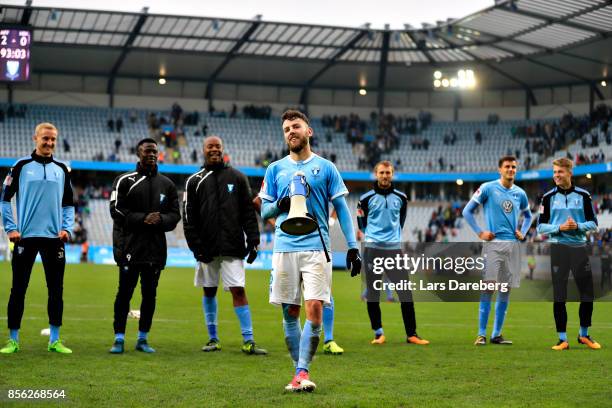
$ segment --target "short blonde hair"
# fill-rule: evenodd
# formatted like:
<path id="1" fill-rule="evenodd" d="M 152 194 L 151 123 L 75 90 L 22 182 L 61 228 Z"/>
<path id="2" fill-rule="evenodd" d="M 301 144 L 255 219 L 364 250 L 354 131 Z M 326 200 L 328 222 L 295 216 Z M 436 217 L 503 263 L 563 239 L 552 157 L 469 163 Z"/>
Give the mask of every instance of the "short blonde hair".
<path id="1" fill-rule="evenodd" d="M 377 163 L 374 168 L 374 172 L 375 174 L 380 166 L 386 167 L 390 167 L 393 173 L 394 169 L 394 167 L 392 163 L 391 162 L 387 160 L 384 160 Z"/>
<path id="2" fill-rule="evenodd" d="M 35 135 L 38 135 L 43 129 L 47 129 L 54 130 L 56 133 L 57 135 L 58 131 L 57 128 L 51 123 L 47 122 L 43 122 L 38 124 L 35 129 Z"/>
<path id="3" fill-rule="evenodd" d="M 570 159 L 566 157 L 562 157 L 562 158 L 555 159 L 552 164 L 555 166 L 562 167 L 567 169 L 571 171 L 573 168 L 573 161 Z"/>

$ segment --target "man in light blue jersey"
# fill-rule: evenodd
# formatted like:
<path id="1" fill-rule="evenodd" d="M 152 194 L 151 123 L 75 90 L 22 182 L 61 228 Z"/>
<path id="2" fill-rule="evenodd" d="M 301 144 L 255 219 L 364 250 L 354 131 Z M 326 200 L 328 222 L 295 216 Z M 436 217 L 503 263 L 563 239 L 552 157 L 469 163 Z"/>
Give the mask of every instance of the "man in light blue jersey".
<path id="1" fill-rule="evenodd" d="M 63 312 L 63 283 L 65 264 L 65 256 L 64 243 L 68 241 L 72 233 L 75 213 L 72 188 L 70 181 L 70 170 L 66 164 L 55 159 L 53 153 L 56 145 L 58 132 L 52 123 L 41 123 L 36 128 L 33 138 L 36 147 L 32 154 L 18 160 L 12 167 L 3 184 L 1 204 L 3 225 L 9 239 L 14 245 L 12 260 L 12 284 L 7 313 L 10 338 L 6 346 L 0 349 L 0 353 L 9 354 L 19 351 L 19 331 L 24 310 L 24 301 L 33 265 L 39 252 L 42 259 L 48 291 L 48 311 L 50 330 L 50 339 L 47 351 L 68 354 L 73 352 L 62 344 L 59 335 Z M 15 222 L 11 202 L 12 197 L 16 196 L 17 222 Z"/>
<path id="2" fill-rule="evenodd" d="M 499 159 L 498 168 L 500 179 L 482 184 L 468 203 L 463 211 L 463 216 L 479 238 L 485 241 L 484 252 L 486 259 L 486 266 L 483 278 L 484 282 L 493 282 L 506 283 L 509 288 L 505 291 L 499 291 L 496 301 L 495 318 L 491 340 L 491 344 L 511 345 L 512 341 L 505 339 L 502 335 L 502 330 L 508 306 L 510 288 L 520 286 L 520 255 L 518 242 L 523 240 L 530 227 L 532 218 L 527 196 L 524 190 L 514 184 L 517 168 L 517 159 L 512 156 L 505 156 Z M 480 346 L 486 345 L 486 334 L 488 318 L 491 306 L 491 299 L 494 291 L 486 291 L 481 294 L 479 313 L 479 330 L 475 345 Z M 480 227 L 474 217 L 474 213 L 481 204 L 483 206 L 486 225 L 485 231 Z M 522 227 L 518 227 L 520 215 L 524 216 Z"/>
<path id="3" fill-rule="evenodd" d="M 285 339 L 296 370 L 294 379 L 284 388 L 289 391 L 313 391 L 317 386 L 309 379 L 309 365 L 318 347 L 323 315 L 323 305 L 331 302 L 332 265 L 326 258 L 324 248 L 330 248 L 328 220 L 329 216 L 329 201 L 333 204 L 349 247 L 346 260 L 352 276 L 358 275 L 362 266 L 350 213 L 344 197 L 348 192 L 334 164 L 311 152 L 309 140 L 313 133 L 306 115 L 296 110 L 287 110 L 281 118 L 285 141 L 289 148 L 290 154 L 284 158 L 271 164 L 267 169 L 260 193 L 263 219 L 276 218 L 274 249 L 270 288 L 270 304 L 282 305 Z M 309 189 L 306 205 L 308 212 L 318 223 L 321 235 L 317 232 L 299 236 L 289 235 L 281 230 L 280 225 L 286 220 L 290 206 L 290 184 L 296 172 L 302 172 Z M 302 332 L 299 319 L 302 295 L 306 310 L 306 320 Z"/>
<path id="4" fill-rule="evenodd" d="M 539 209 L 538 224 L 537 229 L 538 233 L 548 235 L 550 241 L 551 269 L 554 299 L 553 310 L 556 327 L 559 339 L 556 345 L 552 346 L 553 350 L 560 351 L 570 349 L 566 331 L 567 321 L 566 307 L 568 278 L 571 270 L 580 295 L 579 317 L 580 321 L 580 328 L 577 341 L 592 349 L 599 350 L 602 346 L 588 335 L 588 331 L 591 324 L 594 296 L 593 280 L 587 244 L 587 232 L 597 231 L 597 219 L 593 210 L 590 193 L 572 184 L 573 162 L 567 158 L 553 160 L 553 177 L 556 187 L 544 194 Z"/>
<path id="5" fill-rule="evenodd" d="M 394 188 L 392 181 L 394 172 L 393 165 L 388 161 L 381 161 L 373 168 L 376 180 L 372 189 L 361 196 L 357 207 L 357 219 L 359 228 L 365 235 L 365 241 L 364 258 L 367 265 L 371 264 L 374 253 L 390 249 L 392 253 L 399 253 L 391 248 L 400 248 L 402 230 L 406 217 L 408 199 L 404 193 Z M 375 337 L 370 343 L 374 345 L 384 344 L 386 340 L 383 329 L 380 305 L 380 291 L 375 289 L 374 281 L 379 278 L 366 267 L 367 311 Z M 416 330 L 416 318 L 414 304 L 410 291 L 402 291 L 398 290 L 397 293 L 401 303 L 401 310 L 408 344 L 427 345 L 429 341 L 418 337 Z M 391 281 L 398 282 L 403 279 L 407 279 L 407 274 L 396 270 L 387 272 L 385 276 Z"/>

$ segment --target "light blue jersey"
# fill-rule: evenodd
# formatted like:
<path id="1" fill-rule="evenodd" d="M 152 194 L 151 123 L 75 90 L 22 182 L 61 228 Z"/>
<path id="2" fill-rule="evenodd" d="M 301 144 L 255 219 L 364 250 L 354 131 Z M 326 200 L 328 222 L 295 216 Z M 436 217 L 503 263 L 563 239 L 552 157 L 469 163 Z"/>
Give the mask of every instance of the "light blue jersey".
<path id="1" fill-rule="evenodd" d="M 329 216 L 329 203 L 336 198 L 349 193 L 337 169 L 333 163 L 313 153 L 311 157 L 303 161 L 297 162 L 288 156 L 271 164 L 267 169 L 259 196 L 263 200 L 270 202 L 275 202 L 279 199 L 289 195 L 289 186 L 294 173 L 301 170 L 305 175 L 306 180 L 310 187 L 310 193 L 306 201 L 308 212 L 316 217 L 327 248 L 330 248 L 328 220 Z M 309 235 L 297 236 L 286 234 L 280 229 L 280 225 L 287 217 L 288 213 L 282 213 L 276 218 L 274 252 L 295 252 L 324 250 L 317 230 Z"/>
<path id="2" fill-rule="evenodd" d="M 487 183 L 483 183 L 477 191 L 473 194 L 472 200 L 483 206 L 487 229 L 495 234 L 495 239 L 506 241 L 516 241 L 515 231 L 519 229 L 519 218 L 521 213 L 529 210 L 529 205 L 527 195 L 523 189 L 515 185 L 508 189 L 503 186 L 500 180 L 496 180 Z"/>
<path id="3" fill-rule="evenodd" d="M 38 156 L 35 152 L 29 156 L 19 159 L 12 167 L 3 184 L 1 204 L 3 226 L 6 232 L 19 231 L 22 238 L 42 237 L 47 238 L 57 238 L 60 231 L 64 230 L 72 234 L 73 229 L 75 209 L 73 199 L 73 193 L 70 181 L 70 170 L 66 164 L 51 157 Z M 14 218 L 11 203 L 12 197 L 16 195 L 17 213 L 17 223 Z"/>

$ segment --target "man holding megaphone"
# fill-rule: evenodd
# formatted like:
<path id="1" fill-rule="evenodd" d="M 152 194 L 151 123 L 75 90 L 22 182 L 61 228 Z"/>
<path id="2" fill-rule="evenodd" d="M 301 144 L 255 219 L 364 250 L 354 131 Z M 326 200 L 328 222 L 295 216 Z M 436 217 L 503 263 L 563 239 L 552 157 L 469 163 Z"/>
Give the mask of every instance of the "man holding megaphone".
<path id="1" fill-rule="evenodd" d="M 329 201 L 333 204 L 349 248 L 346 260 L 352 276 L 359 274 L 361 269 L 361 261 L 350 212 L 344 197 L 348 192 L 337 169 L 333 163 L 311 152 L 309 140 L 313 133 L 306 115 L 296 110 L 287 110 L 281 118 L 284 137 L 290 152 L 288 156 L 271 164 L 267 169 L 260 193 L 263 219 L 276 218 L 276 224 L 272 272 L 270 287 L 270 303 L 283 306 L 283 323 L 286 342 L 296 370 L 293 380 L 285 388 L 289 391 L 313 391 L 317 386 L 309 379 L 309 366 L 318 346 L 323 320 L 323 305 L 331 303 L 332 266 L 329 256 Z M 306 310 L 306 321 L 302 332 L 299 319 L 302 295 Z"/>

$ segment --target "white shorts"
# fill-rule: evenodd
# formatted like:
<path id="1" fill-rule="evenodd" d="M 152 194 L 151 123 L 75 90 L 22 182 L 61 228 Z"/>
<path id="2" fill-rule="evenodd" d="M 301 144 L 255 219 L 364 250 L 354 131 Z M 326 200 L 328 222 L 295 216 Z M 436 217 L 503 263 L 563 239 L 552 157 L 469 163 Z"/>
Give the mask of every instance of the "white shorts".
<path id="1" fill-rule="evenodd" d="M 483 272 L 482 279 L 486 281 L 492 281 L 500 283 L 508 283 L 510 287 L 515 288 L 520 287 L 520 274 L 521 258 L 519 242 L 509 241 L 495 241 L 485 242 L 483 248 L 483 253 L 486 257 L 485 268 Z"/>
<path id="2" fill-rule="evenodd" d="M 212 262 L 205 264 L 197 261 L 195 269 L 194 286 L 199 287 L 218 287 L 219 281 L 219 275 L 221 275 L 224 290 L 228 292 L 230 287 L 245 287 L 245 272 L 242 259 L 231 257 L 215 257 Z"/>
<path id="3" fill-rule="evenodd" d="M 322 300 L 326 305 L 330 303 L 332 276 L 332 263 L 327 261 L 323 251 L 305 251 L 301 252 L 273 253 L 270 285 L 270 303 L 275 305 L 286 304 L 301 305 L 302 295 L 305 300 Z"/>

